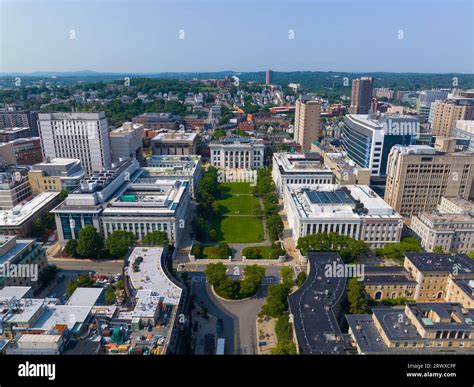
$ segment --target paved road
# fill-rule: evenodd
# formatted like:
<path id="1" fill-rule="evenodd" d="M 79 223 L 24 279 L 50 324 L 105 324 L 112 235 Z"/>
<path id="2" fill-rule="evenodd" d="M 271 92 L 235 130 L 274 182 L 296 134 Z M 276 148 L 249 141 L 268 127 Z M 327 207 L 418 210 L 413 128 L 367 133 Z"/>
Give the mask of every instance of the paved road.
<path id="1" fill-rule="evenodd" d="M 123 260 L 99 260 L 60 258 L 49 257 L 48 262 L 56 265 L 63 270 L 82 271 L 92 271 L 96 272 L 100 274 L 104 274 L 113 275 L 117 273 L 122 273 L 122 270 L 124 262 Z"/>
<path id="2" fill-rule="evenodd" d="M 213 302 L 230 313 L 235 317 L 235 323 L 238 333 L 240 346 L 238 353 L 241 354 L 257 354 L 256 333 L 256 320 L 263 304 L 264 304 L 267 291 L 267 286 L 263 284 L 260 288 L 256 296 L 248 300 L 236 301 L 226 301 L 216 298 L 208 286 L 209 295 Z"/>
<path id="3" fill-rule="evenodd" d="M 239 348 L 239 340 L 238 335 L 236 335 L 235 323 L 236 317 L 232 315 L 213 301 L 209 295 L 206 284 L 206 278 L 203 272 L 198 272 L 194 273 L 188 273 L 192 280 L 191 292 L 195 297 L 195 302 L 200 305 L 206 308 L 210 314 L 214 315 L 218 319 L 223 319 L 223 333 L 217 335 L 217 338 L 225 338 L 226 342 L 225 347 L 225 354 L 232 354 L 236 353 L 236 348 Z"/>

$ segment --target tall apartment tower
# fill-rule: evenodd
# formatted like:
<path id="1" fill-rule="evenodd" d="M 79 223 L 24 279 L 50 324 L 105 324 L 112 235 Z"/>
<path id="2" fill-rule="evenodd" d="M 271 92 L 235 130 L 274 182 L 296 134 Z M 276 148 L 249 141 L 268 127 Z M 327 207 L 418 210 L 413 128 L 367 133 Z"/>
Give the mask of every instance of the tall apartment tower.
<path id="1" fill-rule="evenodd" d="M 354 79 L 352 83 L 351 104 L 349 109 L 349 113 L 354 114 L 368 114 L 370 107 L 373 91 L 373 77 L 362 77 L 359 79 Z"/>
<path id="2" fill-rule="evenodd" d="M 110 168 L 111 162 L 111 153 L 107 119 L 104 112 L 91 113 L 75 112 L 71 113 L 56 112 L 52 113 L 39 113 L 39 128 L 44 158 L 73 158 L 80 159 L 87 176 L 91 176 L 92 172 Z"/>
<path id="3" fill-rule="evenodd" d="M 265 79 L 265 83 L 266 85 L 270 85 L 272 82 L 273 75 L 273 71 L 271 70 L 266 70 Z"/>
<path id="4" fill-rule="evenodd" d="M 474 90 L 467 91 L 457 91 L 448 97 L 447 101 L 438 101 L 433 108 L 435 109 L 432 116 L 432 131 L 435 136 L 450 136 L 451 132 L 454 128 L 457 120 L 474 120 Z"/>
<path id="5" fill-rule="evenodd" d="M 460 197 L 467 200 L 472 193 L 474 174 L 474 158 L 471 153 L 455 152 L 446 152 L 424 145 L 403 146 L 397 145 L 392 148 L 388 158 L 386 186 L 384 200 L 403 216 L 408 217 L 422 212 L 434 210 L 440 202 L 442 196 L 449 197 Z M 439 148 L 452 150 L 453 147 L 442 144 L 437 144 Z M 444 138 L 439 141 L 450 141 L 454 139 Z"/>
<path id="6" fill-rule="evenodd" d="M 306 152 L 311 150 L 311 144 L 322 136 L 322 132 L 320 122 L 321 105 L 319 101 L 305 101 L 300 98 L 296 101 L 295 124 L 295 141 L 302 146 L 302 151 Z"/>

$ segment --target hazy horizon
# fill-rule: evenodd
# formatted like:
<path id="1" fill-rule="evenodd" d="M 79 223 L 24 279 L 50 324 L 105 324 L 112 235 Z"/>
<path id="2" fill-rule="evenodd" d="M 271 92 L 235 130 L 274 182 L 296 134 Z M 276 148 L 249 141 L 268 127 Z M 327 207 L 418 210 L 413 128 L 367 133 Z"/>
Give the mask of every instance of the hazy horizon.
<path id="1" fill-rule="evenodd" d="M 9 73 L 95 71 L 100 73 L 137 74 L 225 72 L 257 72 L 269 69 L 280 72 L 305 71 L 367 73 L 379 72 L 444 74 L 449 73 L 473 74 L 474 70 L 473 2 L 469 0 L 388 0 L 383 2 L 372 0 L 353 1 L 345 0 L 296 1 L 268 0 L 253 1 L 183 0 L 136 0 L 65 1 L 53 0 L 0 0 L 0 73 Z"/>

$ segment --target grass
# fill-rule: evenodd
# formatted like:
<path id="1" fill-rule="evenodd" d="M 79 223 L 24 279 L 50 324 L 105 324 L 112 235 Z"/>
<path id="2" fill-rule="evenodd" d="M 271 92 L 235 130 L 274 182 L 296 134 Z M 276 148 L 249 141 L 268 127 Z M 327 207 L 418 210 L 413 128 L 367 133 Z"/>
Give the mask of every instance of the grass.
<path id="1" fill-rule="evenodd" d="M 218 257 L 215 252 L 216 246 L 205 246 L 203 249 L 203 259 L 223 259 L 219 257 Z"/>
<path id="2" fill-rule="evenodd" d="M 219 185 L 223 188 L 224 192 L 231 194 L 251 194 L 251 188 L 250 183 L 238 182 L 240 183 L 222 183 Z"/>
<path id="3" fill-rule="evenodd" d="M 225 209 L 224 214 L 231 215 L 253 215 L 255 206 L 259 204 L 258 199 L 253 196 L 245 195 L 241 195 L 239 196 L 230 196 L 224 199 L 219 200 L 218 203 L 222 205 Z"/>
<path id="4" fill-rule="evenodd" d="M 272 250 L 272 246 L 249 246 L 249 247 L 260 250 L 259 251 L 259 255 L 262 256 L 256 259 L 273 259 L 270 257 L 270 253 Z"/>
<path id="5" fill-rule="evenodd" d="M 264 241 L 264 233 L 262 221 L 254 216 L 223 216 L 216 219 L 215 218 L 211 220 L 210 228 L 216 230 L 217 234 L 216 242 L 239 243 L 256 243 Z"/>

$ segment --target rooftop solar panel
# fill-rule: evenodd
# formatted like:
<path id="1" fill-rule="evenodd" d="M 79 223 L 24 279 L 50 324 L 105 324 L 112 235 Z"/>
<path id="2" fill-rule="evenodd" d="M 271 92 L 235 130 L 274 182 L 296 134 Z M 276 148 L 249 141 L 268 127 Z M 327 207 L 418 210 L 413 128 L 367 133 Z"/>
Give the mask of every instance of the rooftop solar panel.
<path id="1" fill-rule="evenodd" d="M 352 199 L 345 192 L 341 191 L 330 191 L 326 192 L 320 191 L 307 191 L 307 195 L 312 204 L 352 204 Z"/>

